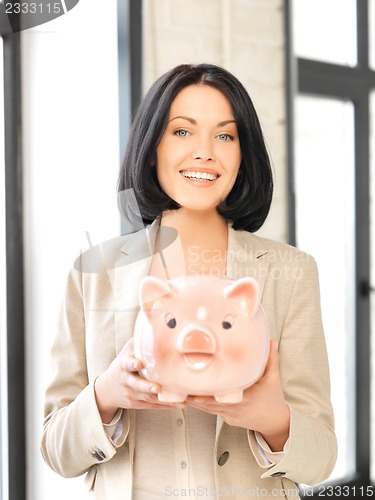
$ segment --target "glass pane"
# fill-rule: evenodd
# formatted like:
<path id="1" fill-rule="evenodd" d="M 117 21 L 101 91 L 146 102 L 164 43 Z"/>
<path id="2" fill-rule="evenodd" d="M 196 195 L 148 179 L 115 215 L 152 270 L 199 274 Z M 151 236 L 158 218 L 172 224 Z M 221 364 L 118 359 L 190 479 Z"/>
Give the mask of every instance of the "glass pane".
<path id="1" fill-rule="evenodd" d="M 0 284 L 0 499 L 8 499 L 8 489 L 7 480 L 8 476 L 7 465 L 8 450 L 7 431 L 7 392 L 6 335 L 7 331 L 6 326 L 6 258 L 5 252 L 6 248 L 5 217 L 5 173 L 4 150 L 4 106 L 3 69 L 3 40 L 0 36 L 0 277 L 1 275 Z"/>
<path id="2" fill-rule="evenodd" d="M 370 259 L 370 282 L 373 288 L 375 288 L 375 92 L 372 92 L 370 96 L 370 182 L 370 246 L 371 250 Z M 371 359 L 372 363 L 371 368 L 371 422 L 375 422 L 375 290 L 371 294 L 371 313 Z M 372 428 L 371 437 L 371 480 L 375 483 L 375 430 Z"/>
<path id="3" fill-rule="evenodd" d="M 296 55 L 305 58 L 344 65 L 355 66 L 357 62 L 357 49 L 356 0 L 293 0 L 293 31 L 295 50 Z"/>
<path id="4" fill-rule="evenodd" d="M 337 100 L 314 97 L 299 96 L 296 100 L 296 155 L 295 176 L 297 243 L 298 247 L 312 254 L 317 261 L 320 279 L 323 322 L 326 336 L 331 372 L 332 396 L 339 449 L 337 464 L 330 480 L 344 477 L 355 471 L 355 438 L 354 345 L 355 330 L 354 239 L 354 109 L 353 104 Z"/>

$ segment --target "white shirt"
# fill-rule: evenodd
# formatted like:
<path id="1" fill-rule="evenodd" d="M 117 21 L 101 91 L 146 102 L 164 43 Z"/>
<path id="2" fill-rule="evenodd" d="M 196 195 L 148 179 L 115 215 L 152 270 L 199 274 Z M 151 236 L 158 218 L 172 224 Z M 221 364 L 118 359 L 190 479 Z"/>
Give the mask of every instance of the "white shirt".
<path id="1" fill-rule="evenodd" d="M 189 407 L 182 410 L 139 410 L 136 414 L 134 471 L 134 500 L 156 500 L 168 496 L 176 497 L 177 491 L 179 496 L 195 498 L 197 489 L 213 491 L 215 487 L 213 463 L 216 423 L 216 416 Z M 163 472 L 161 473 L 160 464 L 163 464 Z"/>
<path id="2" fill-rule="evenodd" d="M 133 500 L 158 500 L 165 497 L 183 497 L 192 499 L 199 498 L 203 496 L 215 499 L 214 462 L 214 451 L 217 417 L 190 407 L 180 410 L 137 410 L 136 415 L 134 469 Z M 272 452 L 260 433 L 254 432 L 260 453 L 264 460 L 264 466 L 270 466 L 279 462 L 283 457 L 288 445 L 287 441 L 282 452 Z M 119 410 L 110 424 L 104 426 L 108 435 L 115 443 L 122 431 L 121 410 Z"/>

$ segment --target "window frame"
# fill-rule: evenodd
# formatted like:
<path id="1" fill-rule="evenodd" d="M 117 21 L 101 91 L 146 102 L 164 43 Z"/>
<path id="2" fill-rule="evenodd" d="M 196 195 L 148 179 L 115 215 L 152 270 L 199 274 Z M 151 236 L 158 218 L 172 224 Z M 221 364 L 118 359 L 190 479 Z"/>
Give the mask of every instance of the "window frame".
<path id="1" fill-rule="evenodd" d="M 5 169 L 5 225 L 7 278 L 6 283 L 6 299 L 7 377 L 8 435 L 12 439 L 7 451 L 9 500 L 19 500 L 26 499 L 26 426 L 25 329 L 24 279 L 23 207 L 23 185 L 21 95 L 21 39 L 19 33 L 12 33 L 4 11 L 0 16 L 0 35 L 3 39 L 4 111 Z M 0 8 L 5 8 L 3 3 Z"/>
<path id="2" fill-rule="evenodd" d="M 119 115 L 120 121 L 120 155 L 121 163 L 124 157 L 127 141 L 132 121 L 143 95 L 143 45 L 142 41 L 143 33 L 143 4 L 142 0 L 117 0 L 118 24 L 118 56 L 119 78 L 119 105 L 120 111 Z M 121 234 L 125 234 L 130 231 L 125 219 L 121 218 Z"/>

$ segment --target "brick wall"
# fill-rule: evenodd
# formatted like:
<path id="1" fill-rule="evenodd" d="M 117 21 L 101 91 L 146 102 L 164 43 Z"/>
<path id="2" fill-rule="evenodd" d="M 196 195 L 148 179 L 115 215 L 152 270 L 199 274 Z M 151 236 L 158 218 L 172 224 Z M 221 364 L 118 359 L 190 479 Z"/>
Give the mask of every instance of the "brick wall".
<path id="1" fill-rule="evenodd" d="M 267 145 L 271 156 L 275 177 L 275 193 L 271 213 L 259 234 L 282 241 L 287 241 L 287 197 L 285 120 L 283 0 L 144 0 L 144 87 L 146 90 L 158 76 L 178 64 L 208 62 L 222 65 L 238 77 L 246 87 L 253 100 L 262 124 Z"/>

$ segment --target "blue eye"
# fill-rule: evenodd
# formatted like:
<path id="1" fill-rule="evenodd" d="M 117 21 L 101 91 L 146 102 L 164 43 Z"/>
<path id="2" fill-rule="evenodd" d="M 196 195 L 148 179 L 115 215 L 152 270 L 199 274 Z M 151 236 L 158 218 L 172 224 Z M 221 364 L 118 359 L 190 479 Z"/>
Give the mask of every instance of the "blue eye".
<path id="1" fill-rule="evenodd" d="M 218 136 L 219 140 L 224 141 L 228 141 L 233 140 L 233 136 L 232 136 L 228 134 L 223 133 Z"/>
<path id="2" fill-rule="evenodd" d="M 178 130 L 174 133 L 178 136 L 181 137 L 186 137 L 188 134 L 189 133 L 185 130 L 181 129 L 182 130 Z"/>

